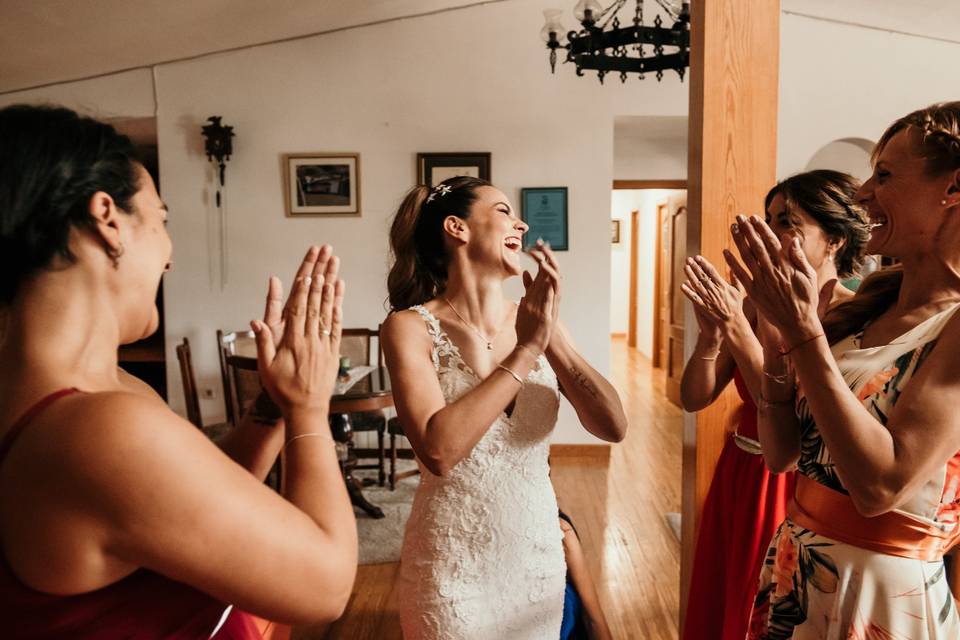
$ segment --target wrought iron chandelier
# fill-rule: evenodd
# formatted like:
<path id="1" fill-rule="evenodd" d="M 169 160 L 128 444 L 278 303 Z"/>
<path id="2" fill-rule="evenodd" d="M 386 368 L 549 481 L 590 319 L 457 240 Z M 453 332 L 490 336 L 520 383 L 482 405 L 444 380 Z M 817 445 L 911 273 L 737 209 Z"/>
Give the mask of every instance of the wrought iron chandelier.
<path id="1" fill-rule="evenodd" d="M 658 82 L 662 79 L 665 70 L 674 69 L 682 81 L 689 63 L 690 22 L 689 2 L 656 1 L 675 23 L 670 27 L 664 27 L 660 14 L 656 15 L 652 26 L 643 25 L 644 0 L 635 0 L 636 6 L 632 20 L 624 27 L 617 15 L 629 0 L 618 0 L 605 8 L 596 0 L 580 0 L 574 8 L 574 15 L 583 27 L 578 31 L 570 31 L 565 34 L 560 18 L 561 10 L 551 9 L 544 11 L 546 23 L 541 31 L 541 36 L 550 52 L 551 73 L 555 73 L 558 49 L 566 49 L 566 61 L 575 63 L 577 75 L 582 77 L 584 70 L 595 70 L 602 84 L 606 73 L 618 73 L 621 81 L 625 82 L 629 73 L 637 73 L 642 80 L 647 72 L 655 72 Z M 666 53 L 665 46 L 677 49 Z M 645 44 L 653 51 L 644 51 Z"/>

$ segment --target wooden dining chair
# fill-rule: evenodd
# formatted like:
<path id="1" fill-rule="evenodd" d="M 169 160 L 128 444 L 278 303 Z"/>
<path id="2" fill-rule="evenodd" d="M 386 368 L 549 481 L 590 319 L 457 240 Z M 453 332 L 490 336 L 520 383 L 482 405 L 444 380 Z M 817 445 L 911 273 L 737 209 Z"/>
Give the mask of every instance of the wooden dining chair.
<path id="1" fill-rule="evenodd" d="M 242 410 L 243 404 L 239 402 L 236 389 L 238 382 L 230 376 L 230 370 L 227 365 L 227 358 L 237 354 L 242 350 L 256 355 L 255 336 L 252 330 L 246 330 L 226 332 L 218 328 L 217 333 L 218 351 L 222 381 L 226 416 L 228 421 L 234 425 L 238 424 L 243 414 Z"/>
<path id="2" fill-rule="evenodd" d="M 232 425 L 228 422 L 204 425 L 200 408 L 198 388 L 196 383 L 189 340 L 185 337 L 182 343 L 178 344 L 175 348 L 180 370 L 184 393 L 184 397 L 188 420 L 203 431 L 207 436 L 214 440 L 218 440 Z"/>
<path id="3" fill-rule="evenodd" d="M 184 336 L 183 342 L 175 347 L 181 375 L 188 420 L 199 428 L 203 429 L 203 424 L 200 410 L 199 399 L 193 368 L 189 340 Z"/>
<path id="4" fill-rule="evenodd" d="M 352 366 L 368 365 L 383 366 L 383 360 L 382 351 L 379 347 L 379 329 L 375 330 L 366 328 L 349 328 L 342 331 L 340 350 L 341 357 L 345 356 L 349 358 Z M 356 469 L 377 469 L 379 486 L 384 486 L 386 481 L 385 448 L 385 436 L 387 421 L 386 415 L 383 410 L 358 412 L 350 413 L 350 421 L 352 429 L 355 433 L 368 432 L 377 432 L 377 463 L 358 464 Z M 373 360 L 373 340 L 377 342 L 377 359 Z"/>
<path id="5" fill-rule="evenodd" d="M 228 388 L 233 406 L 234 415 L 238 424 L 249 409 L 263 389 L 259 378 L 256 359 L 229 352 L 230 341 L 227 348 L 221 348 L 222 364 L 224 368 L 225 394 Z M 266 484 L 275 490 L 280 491 L 282 473 L 282 456 L 278 456 L 266 479 Z"/>

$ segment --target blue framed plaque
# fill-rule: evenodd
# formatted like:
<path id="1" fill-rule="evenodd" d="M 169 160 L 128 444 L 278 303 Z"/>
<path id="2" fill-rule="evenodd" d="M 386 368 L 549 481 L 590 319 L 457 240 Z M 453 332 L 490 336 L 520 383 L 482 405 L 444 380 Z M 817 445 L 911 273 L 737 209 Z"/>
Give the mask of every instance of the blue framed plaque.
<path id="1" fill-rule="evenodd" d="M 554 251 L 568 251 L 567 196 L 567 187 L 545 187 L 541 188 L 521 188 L 521 218 L 530 227 L 523 240 L 524 250 L 534 246 L 538 238 L 542 238 Z"/>

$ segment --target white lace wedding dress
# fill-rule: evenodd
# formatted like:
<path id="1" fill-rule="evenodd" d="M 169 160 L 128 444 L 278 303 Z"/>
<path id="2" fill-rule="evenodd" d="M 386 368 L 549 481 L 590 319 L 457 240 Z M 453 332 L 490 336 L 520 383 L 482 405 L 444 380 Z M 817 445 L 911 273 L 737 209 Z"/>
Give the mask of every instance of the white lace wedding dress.
<path id="1" fill-rule="evenodd" d="M 424 472 L 414 500 L 403 543 L 399 583 L 400 618 L 405 640 L 557 640 L 562 620 L 566 570 L 555 495 L 548 474 L 549 435 L 555 426 L 559 404 L 556 376 L 542 355 L 517 397 L 512 415 L 501 414 L 466 458 L 459 462 L 444 478 Z M 433 315 L 422 306 L 413 307 L 424 319 L 433 341 L 433 361 L 446 402 L 450 404 L 480 383 Z"/>

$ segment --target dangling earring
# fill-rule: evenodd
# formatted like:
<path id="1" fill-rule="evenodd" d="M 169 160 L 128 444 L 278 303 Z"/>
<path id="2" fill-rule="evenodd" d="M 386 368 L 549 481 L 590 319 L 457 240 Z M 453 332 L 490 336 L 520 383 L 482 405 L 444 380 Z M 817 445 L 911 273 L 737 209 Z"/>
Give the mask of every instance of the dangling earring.
<path id="1" fill-rule="evenodd" d="M 115 249 L 108 247 L 107 250 L 107 254 L 111 259 L 113 263 L 114 268 L 117 269 L 119 268 L 119 261 L 120 257 L 124 254 L 124 245 L 120 242 L 119 248 Z"/>

